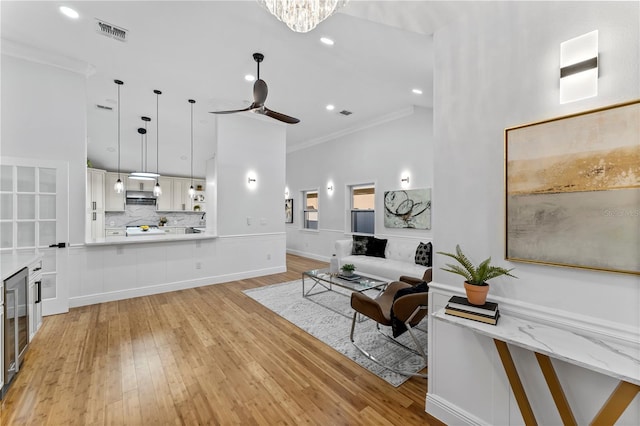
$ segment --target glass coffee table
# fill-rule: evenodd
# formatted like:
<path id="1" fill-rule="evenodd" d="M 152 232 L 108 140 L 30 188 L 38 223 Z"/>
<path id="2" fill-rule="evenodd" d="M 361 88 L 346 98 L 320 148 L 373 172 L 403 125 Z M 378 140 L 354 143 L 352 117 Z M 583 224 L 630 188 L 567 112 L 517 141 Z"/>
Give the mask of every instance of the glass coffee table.
<path id="1" fill-rule="evenodd" d="M 312 298 L 323 293 L 332 292 L 343 296 L 350 297 L 351 292 L 358 292 L 362 293 L 371 290 L 383 291 L 389 282 L 383 278 L 354 273 L 352 277 L 346 278 L 339 275 L 329 273 L 329 268 L 324 268 L 306 271 L 302 273 L 302 296 L 322 305 L 324 307 L 349 318 L 352 312 L 345 313 L 338 310 L 331 306 L 318 302 Z M 348 290 L 347 292 L 336 291 L 335 287 Z M 311 288 L 307 288 L 309 284 Z"/>

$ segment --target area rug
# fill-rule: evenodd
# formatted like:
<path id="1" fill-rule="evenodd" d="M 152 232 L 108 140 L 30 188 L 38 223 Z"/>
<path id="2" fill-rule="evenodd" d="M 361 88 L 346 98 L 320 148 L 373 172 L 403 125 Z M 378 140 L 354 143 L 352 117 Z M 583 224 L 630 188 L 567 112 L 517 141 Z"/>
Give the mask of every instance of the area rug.
<path id="1" fill-rule="evenodd" d="M 410 377 L 397 374 L 371 361 L 357 350 L 350 341 L 349 336 L 353 311 L 350 305 L 349 293 L 337 291 L 318 292 L 310 298 L 302 298 L 302 280 L 288 282 L 243 291 L 247 295 L 295 325 L 323 342 L 397 388 Z M 375 322 L 368 318 L 356 325 L 355 339 L 358 344 L 383 363 L 394 366 L 402 371 L 418 372 L 422 367 L 423 361 L 421 357 L 393 343 L 376 331 Z M 416 336 L 426 351 L 427 343 L 427 333 L 420 331 L 415 331 Z M 413 341 L 408 333 L 404 333 L 398 340 L 410 347 L 414 347 Z M 426 330 L 426 318 L 419 326 Z M 309 281 L 306 281 L 307 286 L 304 290 L 309 291 Z"/>

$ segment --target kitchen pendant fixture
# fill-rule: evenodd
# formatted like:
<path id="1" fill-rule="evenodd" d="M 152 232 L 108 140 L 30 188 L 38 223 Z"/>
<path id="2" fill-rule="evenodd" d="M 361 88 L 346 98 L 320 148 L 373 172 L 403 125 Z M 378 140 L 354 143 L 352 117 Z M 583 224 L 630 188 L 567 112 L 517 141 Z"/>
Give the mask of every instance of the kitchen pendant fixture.
<path id="1" fill-rule="evenodd" d="M 147 135 L 147 125 L 151 118 L 145 116 L 141 117 L 145 124 L 145 128 L 139 128 L 137 132 L 141 134 L 141 172 L 133 172 L 129 174 L 129 179 L 140 180 L 155 180 L 159 175 L 156 173 L 147 172 L 146 162 L 147 152 L 146 133 Z"/>
<path id="2" fill-rule="evenodd" d="M 188 192 L 191 199 L 195 199 L 195 190 L 193 184 L 193 105 L 196 101 L 192 99 L 187 100 L 191 105 L 191 184 Z"/>
<path id="3" fill-rule="evenodd" d="M 159 177 L 159 110 L 158 106 L 159 102 L 159 95 L 163 93 L 159 90 L 153 90 L 156 95 L 156 155 L 156 173 Z M 157 177 L 156 182 L 153 192 L 156 197 L 162 195 L 162 190 Z"/>
<path id="4" fill-rule="evenodd" d="M 117 85 L 117 107 L 118 111 L 117 120 L 117 131 L 118 153 L 118 178 L 114 186 L 114 190 L 119 194 L 124 191 L 124 186 L 120 174 L 120 87 L 124 83 L 120 80 L 113 80 Z"/>
<path id="5" fill-rule="evenodd" d="M 345 6 L 349 0 L 258 0 L 258 3 L 264 7 L 279 20 L 285 23 L 289 28 L 295 32 L 305 33 L 310 31 L 315 28 L 318 24 L 326 19 L 334 13 L 340 8 Z"/>

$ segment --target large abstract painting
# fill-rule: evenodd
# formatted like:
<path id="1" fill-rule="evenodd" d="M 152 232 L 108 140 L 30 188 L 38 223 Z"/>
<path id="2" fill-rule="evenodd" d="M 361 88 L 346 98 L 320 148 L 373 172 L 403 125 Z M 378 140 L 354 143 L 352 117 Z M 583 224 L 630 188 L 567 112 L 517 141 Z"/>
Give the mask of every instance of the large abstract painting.
<path id="1" fill-rule="evenodd" d="M 431 188 L 423 189 L 387 191 L 384 194 L 384 226 L 388 228 L 400 228 L 431 229 Z"/>
<path id="2" fill-rule="evenodd" d="M 512 128 L 505 129 L 506 215 L 506 259 L 511 260 L 634 274 L 640 274 L 640 100 Z"/>

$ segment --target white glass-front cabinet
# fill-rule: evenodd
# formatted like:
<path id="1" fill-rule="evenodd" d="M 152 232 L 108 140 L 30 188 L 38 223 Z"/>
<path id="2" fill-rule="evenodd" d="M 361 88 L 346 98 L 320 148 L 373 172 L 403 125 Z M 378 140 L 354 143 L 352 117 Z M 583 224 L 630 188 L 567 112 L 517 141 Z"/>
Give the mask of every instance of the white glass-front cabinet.
<path id="1" fill-rule="evenodd" d="M 106 171 L 89 168 L 87 170 L 87 224 L 86 233 L 91 239 L 104 238 L 105 204 L 105 179 Z"/>
<path id="2" fill-rule="evenodd" d="M 173 187 L 174 183 L 174 178 L 168 177 L 160 177 L 158 180 L 162 191 L 161 195 L 157 197 L 157 211 L 174 211 L 173 197 L 174 191 Z"/>
<path id="3" fill-rule="evenodd" d="M 121 180 L 126 177 L 121 174 L 116 173 L 112 172 L 106 172 L 105 179 L 105 211 L 111 212 L 112 211 L 125 211 L 125 192 L 118 193 L 113 189 L 120 175 Z"/>
<path id="4" fill-rule="evenodd" d="M 205 180 L 193 180 L 194 188 L 201 188 L 201 190 L 196 192 L 196 198 L 192 199 L 188 192 L 191 185 L 191 179 L 185 178 L 161 177 L 160 183 L 163 193 L 157 200 L 157 211 L 204 211 L 205 201 L 204 194 Z"/>

